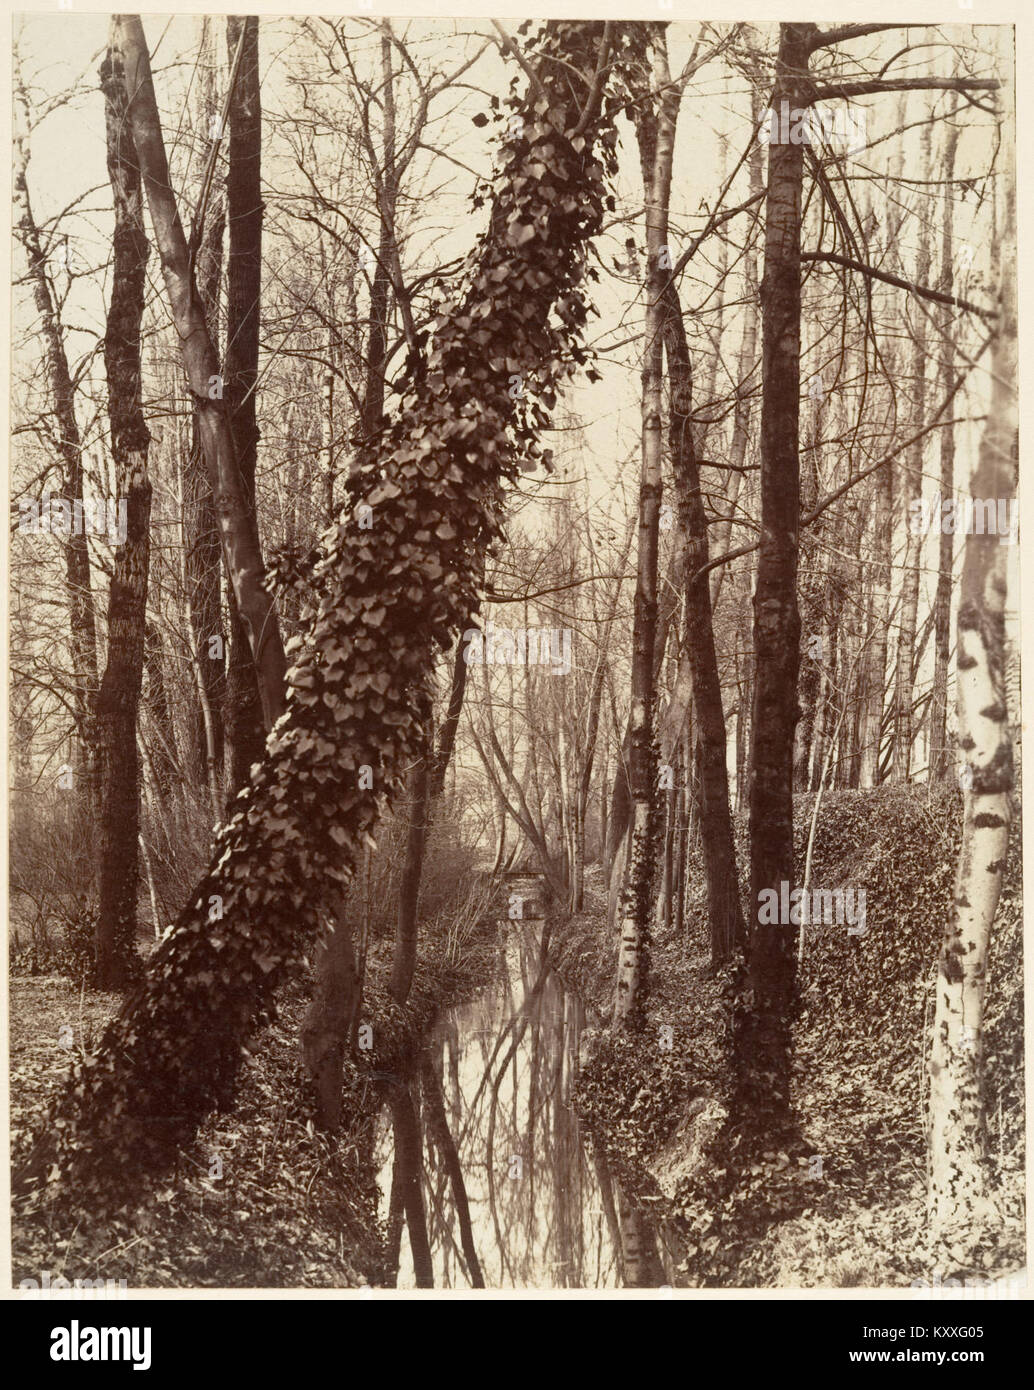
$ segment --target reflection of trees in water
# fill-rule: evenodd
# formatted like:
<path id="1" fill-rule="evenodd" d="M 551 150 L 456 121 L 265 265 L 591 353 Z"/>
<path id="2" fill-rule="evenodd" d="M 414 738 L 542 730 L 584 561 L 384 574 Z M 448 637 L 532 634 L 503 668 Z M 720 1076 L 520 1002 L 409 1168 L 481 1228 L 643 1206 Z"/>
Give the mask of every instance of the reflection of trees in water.
<path id="1" fill-rule="evenodd" d="M 421 1131 L 409 1084 L 393 1086 L 389 1096 L 394 1138 L 394 1163 L 389 1220 L 399 1221 L 399 1212 L 404 1213 L 418 1289 L 434 1287 L 433 1269 L 422 1190 Z"/>
<path id="2" fill-rule="evenodd" d="M 619 1185 L 617 1191 L 621 1249 L 622 1276 L 625 1287 L 657 1287 L 666 1280 L 659 1256 L 655 1232 L 641 1209 L 628 1198 Z"/>
<path id="3" fill-rule="evenodd" d="M 476 1288 L 485 1288 L 484 1280 L 474 1243 L 469 1206 L 460 1158 L 446 1116 L 440 1073 L 436 1069 L 428 1054 L 424 1053 L 420 1059 L 419 1072 L 427 1132 L 448 1176 L 453 1205 L 458 1221 L 464 1260 L 471 1285 Z M 440 1203 L 435 1202 L 436 1214 L 440 1209 Z"/>
<path id="4" fill-rule="evenodd" d="M 602 1155 L 594 1151 L 590 1165 L 571 1103 L 582 1023 L 581 1007 L 549 969 L 543 942 L 531 930 L 515 928 L 496 985 L 469 1005 L 453 1011 L 418 1062 L 408 1085 L 397 1087 L 390 1099 L 395 1145 L 388 1227 L 389 1261 L 398 1269 L 403 1218 L 407 1227 L 417 1287 L 430 1287 L 432 1261 L 435 1281 L 445 1287 L 493 1284 L 532 1287 L 655 1286 L 668 1281 L 652 1227 L 642 1210 L 624 1198 Z"/>
<path id="5" fill-rule="evenodd" d="M 640 1204 L 632 1200 L 613 1177 L 605 1152 L 593 1139 L 591 1145 L 594 1169 L 613 1247 L 620 1251 L 621 1282 L 626 1287 L 656 1288 L 664 1284 L 676 1284 L 674 1250 L 669 1248 L 663 1228 L 659 1233 L 655 1224 Z"/>

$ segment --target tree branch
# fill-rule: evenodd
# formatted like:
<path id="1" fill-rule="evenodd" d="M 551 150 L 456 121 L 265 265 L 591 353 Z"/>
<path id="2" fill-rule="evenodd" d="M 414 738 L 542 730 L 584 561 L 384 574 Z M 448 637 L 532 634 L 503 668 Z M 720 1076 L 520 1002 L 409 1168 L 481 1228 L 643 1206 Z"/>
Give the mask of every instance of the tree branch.
<path id="1" fill-rule="evenodd" d="M 801 252 L 801 262 L 815 262 L 828 263 L 859 272 L 879 281 L 907 290 L 919 297 L 937 303 L 960 308 L 989 320 L 997 317 L 997 311 L 980 307 L 971 302 L 940 291 L 921 286 L 888 272 L 880 270 L 863 262 L 832 252 Z"/>
<path id="2" fill-rule="evenodd" d="M 611 49 L 613 25 L 609 20 L 604 26 L 597 65 L 587 101 L 574 132 L 575 137 L 582 133 L 590 120 L 595 116 L 601 93 L 606 63 Z"/>
<path id="3" fill-rule="evenodd" d="M 996 79 L 980 79 L 923 77 L 919 78 L 887 79 L 833 84 L 815 88 L 811 97 L 812 102 L 838 98 L 845 98 L 891 92 L 929 90 L 964 91 L 998 91 L 1001 83 Z"/>
<path id="4" fill-rule="evenodd" d="M 844 24 L 825 31 L 819 31 L 814 34 L 808 46 L 809 53 L 813 53 L 820 49 L 878 32 L 907 26 L 902 24 L 884 23 L 872 23 L 870 24 Z"/>
<path id="5" fill-rule="evenodd" d="M 497 20 L 493 19 L 492 23 L 499 37 L 504 50 L 519 64 L 539 97 L 546 97 L 547 94 L 541 80 L 523 56 L 514 41 Z"/>

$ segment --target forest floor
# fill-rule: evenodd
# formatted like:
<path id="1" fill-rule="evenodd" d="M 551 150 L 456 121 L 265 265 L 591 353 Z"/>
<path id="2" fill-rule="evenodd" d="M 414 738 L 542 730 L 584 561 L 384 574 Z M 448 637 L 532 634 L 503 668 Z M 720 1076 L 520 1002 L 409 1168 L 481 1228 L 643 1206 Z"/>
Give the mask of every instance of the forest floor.
<path id="1" fill-rule="evenodd" d="M 403 1014 L 385 992 L 390 970 L 390 942 L 371 943 L 362 1021 L 372 1023 L 374 1046 L 346 1071 L 346 1128 L 335 1143 L 311 1127 L 313 1108 L 297 1042 L 308 993 L 299 981 L 282 990 L 277 1020 L 255 1038 L 233 1111 L 209 1116 L 190 1149 L 181 1151 L 177 1168 L 140 1209 L 123 1221 L 69 1224 L 45 1210 L 13 1217 L 13 1284 L 23 1279 L 124 1280 L 129 1289 L 185 1287 L 351 1287 L 384 1283 L 384 1210 L 379 1211 L 373 1144 L 381 1102 L 379 1079 L 427 1031 L 438 1012 L 472 994 L 490 974 L 498 927 L 489 913 L 459 942 L 445 925 L 423 937 L 409 1003 Z M 66 1077 L 71 1050 L 92 1051 L 119 1004 L 118 996 L 79 991 L 65 978 L 49 975 L 13 977 L 10 988 L 12 1146 L 14 1163 Z"/>
<path id="2" fill-rule="evenodd" d="M 801 1004 L 794 1031 L 794 1108 L 799 1131 L 792 1151 L 773 1151 L 731 1195 L 720 1184 L 725 1158 L 720 1146 L 727 1074 L 722 1044 L 728 1017 L 727 978 L 709 968 L 704 894 L 696 893 L 683 941 L 669 933 L 652 940 L 646 1024 L 637 1036 L 615 1040 L 605 1030 L 616 967 L 601 895 L 590 910 L 557 932 L 557 968 L 600 1026 L 587 1034 L 577 1100 L 583 1119 L 603 1141 L 622 1182 L 677 1234 L 682 1251 L 679 1282 L 704 1287 L 906 1287 L 958 1278 L 983 1297 L 999 1297 L 1024 1280 L 1024 1129 L 1022 920 L 1018 823 L 992 940 L 986 1018 L 989 1144 L 997 1213 L 993 1226 L 970 1248 L 930 1248 L 925 1222 L 925 1151 L 926 1055 L 940 930 L 951 903 L 962 803 L 956 794 L 891 788 L 828 795 L 821 810 L 812 883 L 867 889 L 867 931 L 849 939 L 842 925 L 809 936 L 801 977 Z M 798 846 L 802 861 L 812 801 L 798 798 Z M 739 824 L 740 865 L 746 864 L 745 824 Z"/>

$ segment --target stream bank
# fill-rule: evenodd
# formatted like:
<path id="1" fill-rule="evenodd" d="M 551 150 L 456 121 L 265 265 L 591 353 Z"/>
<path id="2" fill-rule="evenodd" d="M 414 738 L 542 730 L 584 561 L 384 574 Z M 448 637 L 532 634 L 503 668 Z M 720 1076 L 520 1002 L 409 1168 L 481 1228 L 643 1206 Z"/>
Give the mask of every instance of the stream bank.
<path id="1" fill-rule="evenodd" d="M 948 1277 L 982 1280 L 1012 1277 L 1025 1263 L 1024 1193 L 1023 946 L 1019 831 L 1011 839 L 989 961 L 985 1024 L 989 1173 L 1001 1218 L 964 1260 L 930 1244 L 926 1224 L 925 1126 L 929 1025 L 941 930 L 951 912 L 963 806 L 955 788 L 885 786 L 871 791 L 829 791 L 824 798 L 813 850 L 813 883 L 867 893 L 867 932 L 851 936 L 839 925 L 811 929 L 805 945 L 794 1029 L 793 1105 L 799 1122 L 799 1144 L 790 1154 L 775 1149 L 730 1186 L 721 1142 L 728 1077 L 723 1049 L 728 1013 L 723 977 L 709 968 L 703 868 L 698 851 L 691 854 L 685 937 L 654 933 L 643 1030 L 617 1039 L 602 1029 L 586 1048 L 575 1098 L 579 1114 L 606 1146 L 627 1189 L 669 1213 L 680 1234 L 679 1275 L 690 1287 L 901 1287 Z M 613 987 L 614 965 L 601 895 L 595 911 L 571 920 L 555 943 L 556 968 L 589 1005 L 603 1014 Z M 812 797 L 796 798 L 795 843 L 800 877 L 810 828 Z M 746 816 L 735 819 L 743 901 L 749 857 Z"/>

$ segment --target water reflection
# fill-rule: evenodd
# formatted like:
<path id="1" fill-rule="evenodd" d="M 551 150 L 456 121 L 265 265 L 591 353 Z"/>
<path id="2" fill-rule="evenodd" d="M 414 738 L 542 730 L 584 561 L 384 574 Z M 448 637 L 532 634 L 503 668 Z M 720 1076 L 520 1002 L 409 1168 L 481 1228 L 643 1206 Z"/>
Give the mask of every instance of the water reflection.
<path id="1" fill-rule="evenodd" d="M 560 1287 L 651 1287 L 675 1283 L 672 1258 L 642 1210 L 627 1200 L 602 1157 L 581 1133 L 571 1103 L 584 1013 L 577 999 L 566 993 L 544 957 L 541 923 L 511 923 L 502 940 L 494 983 L 442 1018 L 408 1079 L 389 1089 L 378 1149 L 379 1180 L 388 1215 L 389 1255 L 400 1288 Z"/>

